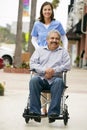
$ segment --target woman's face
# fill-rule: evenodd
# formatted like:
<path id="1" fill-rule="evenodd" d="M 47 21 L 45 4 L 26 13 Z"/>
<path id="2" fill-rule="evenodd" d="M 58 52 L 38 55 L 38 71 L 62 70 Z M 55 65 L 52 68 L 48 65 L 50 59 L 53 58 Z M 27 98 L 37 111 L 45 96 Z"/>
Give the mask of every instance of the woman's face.
<path id="1" fill-rule="evenodd" d="M 44 18 L 51 18 L 52 12 L 51 6 L 49 5 L 47 5 L 43 7 L 42 13 Z"/>

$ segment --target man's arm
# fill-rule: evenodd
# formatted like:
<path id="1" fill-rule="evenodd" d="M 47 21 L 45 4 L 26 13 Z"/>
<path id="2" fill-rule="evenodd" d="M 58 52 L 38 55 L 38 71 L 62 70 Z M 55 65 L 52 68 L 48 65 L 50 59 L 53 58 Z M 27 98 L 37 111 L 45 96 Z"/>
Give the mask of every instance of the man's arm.
<path id="1" fill-rule="evenodd" d="M 41 53 L 37 50 L 39 49 L 35 50 L 32 56 L 31 55 L 30 64 L 30 69 L 35 69 L 35 70 L 38 74 L 43 75 L 45 74 L 45 71 L 43 67 L 41 66 L 40 62 L 39 58 L 40 60 L 40 54 L 38 53 Z"/>
<path id="2" fill-rule="evenodd" d="M 53 68 L 55 70 L 55 74 L 61 72 L 62 72 L 66 70 L 67 71 L 71 69 L 71 63 L 69 54 L 64 48 L 61 61 L 61 65 L 60 66 L 58 65 Z"/>

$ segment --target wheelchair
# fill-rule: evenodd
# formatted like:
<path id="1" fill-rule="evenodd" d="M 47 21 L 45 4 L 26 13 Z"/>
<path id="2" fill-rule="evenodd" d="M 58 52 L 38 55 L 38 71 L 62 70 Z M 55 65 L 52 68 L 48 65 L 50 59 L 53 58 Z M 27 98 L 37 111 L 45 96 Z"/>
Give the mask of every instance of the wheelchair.
<path id="1" fill-rule="evenodd" d="M 69 87 L 67 86 L 66 85 L 66 77 L 67 71 L 63 71 L 65 72 L 61 72 L 63 73 L 58 75 L 62 78 L 65 85 L 64 88 L 61 98 L 60 109 L 60 115 L 54 119 L 57 120 L 63 120 L 65 127 L 67 125 L 69 117 L 68 108 L 68 106 L 65 102 L 68 97 L 68 95 L 65 95 L 65 90 Z M 30 107 L 29 102 L 30 97 L 28 97 L 27 105 L 24 109 L 24 111 L 22 115 L 24 119 L 25 117 L 25 122 L 28 123 L 30 119 L 35 119 L 35 115 L 34 117 L 30 115 L 29 114 L 29 108 L 30 110 L 29 105 Z M 43 102 L 45 103 L 41 105 L 41 109 L 42 108 L 46 105 L 49 105 L 50 103 L 50 99 L 46 99 L 48 98 L 44 96 L 43 93 L 41 93 L 41 96 L 45 102 Z M 30 70 L 31 77 L 32 79 L 32 77 L 35 72 L 35 70 Z M 50 90 L 44 90 L 41 92 L 47 93 L 50 93 Z M 43 118 L 43 116 L 40 117 Z M 45 117 L 47 117 L 46 115 Z"/>

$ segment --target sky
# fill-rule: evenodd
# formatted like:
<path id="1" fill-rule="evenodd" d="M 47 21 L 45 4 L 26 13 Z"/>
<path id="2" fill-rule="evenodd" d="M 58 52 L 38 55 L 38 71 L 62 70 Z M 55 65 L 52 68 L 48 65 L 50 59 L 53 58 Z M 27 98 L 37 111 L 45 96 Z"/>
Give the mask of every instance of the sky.
<path id="1" fill-rule="evenodd" d="M 11 24 L 13 20 L 14 21 L 17 20 L 18 6 L 18 0 L 0 0 L 0 26 L 5 26 L 7 24 Z"/>
<path id="2" fill-rule="evenodd" d="M 12 22 L 13 22 L 17 21 L 18 11 L 19 0 L 0 0 L 0 26 L 6 26 L 6 24 L 10 24 L 11 26 Z M 68 8 L 67 8 L 70 0 L 59 0 L 61 1 L 58 8 L 55 10 L 54 9 L 55 18 L 61 22 L 65 30 L 66 30 L 67 18 L 67 12 Z M 53 0 L 37 0 L 37 7 L 36 14 L 36 18 L 40 16 L 39 15 L 40 8 L 43 2 L 47 1 L 51 2 Z M 26 18 L 23 18 L 23 21 L 29 21 L 29 16 L 28 18 L 24 17 Z"/>

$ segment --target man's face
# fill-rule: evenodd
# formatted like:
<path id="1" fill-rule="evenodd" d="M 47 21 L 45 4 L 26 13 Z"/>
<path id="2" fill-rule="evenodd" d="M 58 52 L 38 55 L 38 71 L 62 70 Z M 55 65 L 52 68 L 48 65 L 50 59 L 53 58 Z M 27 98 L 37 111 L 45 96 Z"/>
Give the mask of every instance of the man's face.
<path id="1" fill-rule="evenodd" d="M 51 33 L 47 40 L 48 44 L 48 46 L 49 50 L 53 50 L 52 51 L 58 48 L 58 47 L 60 43 L 60 36 L 56 33 Z"/>

